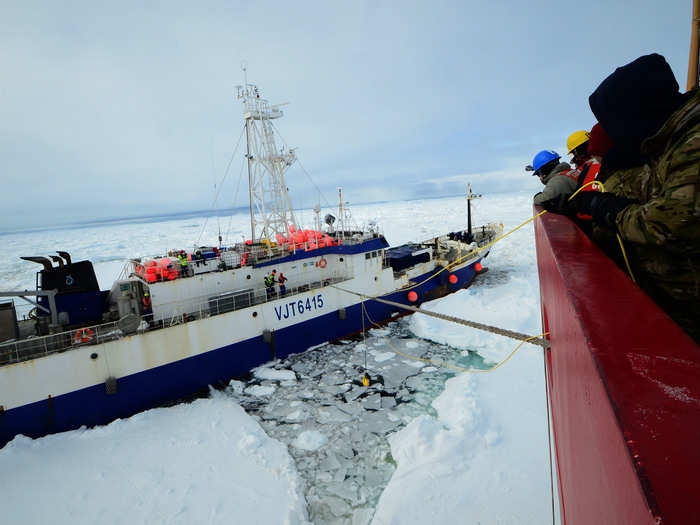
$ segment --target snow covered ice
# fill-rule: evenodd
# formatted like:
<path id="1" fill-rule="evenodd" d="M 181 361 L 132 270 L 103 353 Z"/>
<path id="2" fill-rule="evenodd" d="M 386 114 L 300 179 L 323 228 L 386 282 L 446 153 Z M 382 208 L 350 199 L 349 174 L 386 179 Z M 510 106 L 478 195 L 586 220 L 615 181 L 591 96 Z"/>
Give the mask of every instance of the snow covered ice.
<path id="1" fill-rule="evenodd" d="M 168 408 L 155 409 L 90 430 L 82 429 L 33 440 L 18 436 L 0 452 L 0 480 L 3 523 L 12 524 L 176 523 L 181 524 L 226 522 L 237 516 L 249 516 L 248 523 L 276 523 L 301 524 L 307 521 L 302 481 L 284 445 L 268 437 L 256 422 L 226 396 L 213 391 L 210 398 Z"/>
<path id="2" fill-rule="evenodd" d="M 518 342 L 425 316 L 414 315 L 367 334 L 366 342 L 357 339 L 338 342 L 257 369 L 246 382 L 233 381 L 226 390 L 187 404 L 151 410 L 103 427 L 74 431 L 35 440 L 18 437 L 0 451 L 0 500 L 7 523 L 216 523 L 228 520 L 257 523 L 523 523 L 537 524 L 552 521 L 542 356 L 540 348 L 525 344 L 506 365 L 488 374 L 468 374 L 402 356 L 392 350 L 466 368 L 483 368 L 504 359 Z M 192 245 L 205 221 L 191 218 L 147 224 L 116 224 L 67 230 L 2 235 L 9 261 L 0 271 L 4 289 L 33 289 L 35 267 L 17 257 L 66 250 L 77 259 L 93 259 L 101 288 L 109 287 L 121 268 L 121 260 Z M 539 293 L 533 234 L 531 224 L 498 243 L 484 265 L 490 269 L 469 288 L 423 306 L 436 311 L 535 335 L 541 332 Z M 378 221 L 392 246 L 465 227 L 465 199 L 452 198 L 353 206 L 357 222 Z M 488 195 L 474 203 L 474 223 L 503 222 L 506 231 L 532 216 L 531 194 Z M 248 216 L 232 217 L 231 239 L 246 230 Z M 369 388 L 360 385 L 365 356 L 372 382 Z M 210 220 L 201 239 L 216 239 L 216 221 Z"/>

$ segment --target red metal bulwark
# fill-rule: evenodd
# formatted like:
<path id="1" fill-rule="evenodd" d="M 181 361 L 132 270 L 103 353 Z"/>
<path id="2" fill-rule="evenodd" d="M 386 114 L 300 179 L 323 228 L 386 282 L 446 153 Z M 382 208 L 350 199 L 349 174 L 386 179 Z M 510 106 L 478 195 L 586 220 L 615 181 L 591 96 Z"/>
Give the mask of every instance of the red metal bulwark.
<path id="1" fill-rule="evenodd" d="M 562 521 L 567 525 L 588 524 L 677 524 L 700 523 L 700 348 L 566 217 L 547 213 L 535 221 L 543 322 L 551 343 L 547 358 L 548 378 L 559 482 Z"/>

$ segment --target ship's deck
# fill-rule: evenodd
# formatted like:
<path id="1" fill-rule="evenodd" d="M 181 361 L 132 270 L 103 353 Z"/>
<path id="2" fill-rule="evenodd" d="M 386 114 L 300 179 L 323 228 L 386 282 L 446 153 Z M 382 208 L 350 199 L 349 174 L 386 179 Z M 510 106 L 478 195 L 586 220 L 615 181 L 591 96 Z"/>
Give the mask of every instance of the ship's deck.
<path id="1" fill-rule="evenodd" d="M 89 333 L 89 341 L 76 340 L 77 329 L 0 344 L 0 366 L 26 361 L 58 352 L 67 351 L 73 348 L 99 344 L 135 334 L 162 329 L 172 326 L 259 305 L 279 298 L 278 292 L 268 293 L 264 287 L 237 293 L 233 292 L 216 297 L 202 296 L 197 301 L 198 308 L 183 315 L 177 304 L 170 305 L 174 313 L 168 321 L 147 323 L 147 315 L 129 321 L 130 325 L 140 327 L 132 330 L 126 330 L 123 320 L 84 327 L 87 332 L 82 332 L 81 336 Z M 343 282 L 348 278 L 330 278 L 314 281 L 288 288 L 284 297 L 290 297 Z M 186 302 L 191 306 L 191 299 Z"/>

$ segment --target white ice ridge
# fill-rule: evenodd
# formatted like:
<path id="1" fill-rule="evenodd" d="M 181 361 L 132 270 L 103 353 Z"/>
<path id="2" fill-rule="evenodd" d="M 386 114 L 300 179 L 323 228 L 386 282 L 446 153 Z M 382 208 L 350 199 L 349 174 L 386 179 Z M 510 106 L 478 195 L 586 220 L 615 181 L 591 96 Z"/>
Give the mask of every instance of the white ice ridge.
<path id="1" fill-rule="evenodd" d="M 542 373 L 542 357 L 535 352 L 518 354 L 497 373 L 459 375 L 449 380 L 444 392 L 432 403 L 438 414 L 437 418 L 419 416 L 390 438 L 392 455 L 397 463 L 397 469 L 381 497 L 374 516 L 373 525 L 444 523 L 487 523 L 540 524 L 545 522 L 550 505 L 544 392 L 540 381 L 534 380 Z"/>

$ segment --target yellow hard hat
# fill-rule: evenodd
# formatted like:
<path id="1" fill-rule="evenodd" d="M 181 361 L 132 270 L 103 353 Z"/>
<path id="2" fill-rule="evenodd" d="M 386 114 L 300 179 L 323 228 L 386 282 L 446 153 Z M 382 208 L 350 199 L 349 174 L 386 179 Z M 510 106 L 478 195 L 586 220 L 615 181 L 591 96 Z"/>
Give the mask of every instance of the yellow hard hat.
<path id="1" fill-rule="evenodd" d="M 589 140 L 590 135 L 588 131 L 581 130 L 573 133 L 568 137 L 567 142 L 568 154 L 571 154 L 573 150 L 584 143 Z"/>

